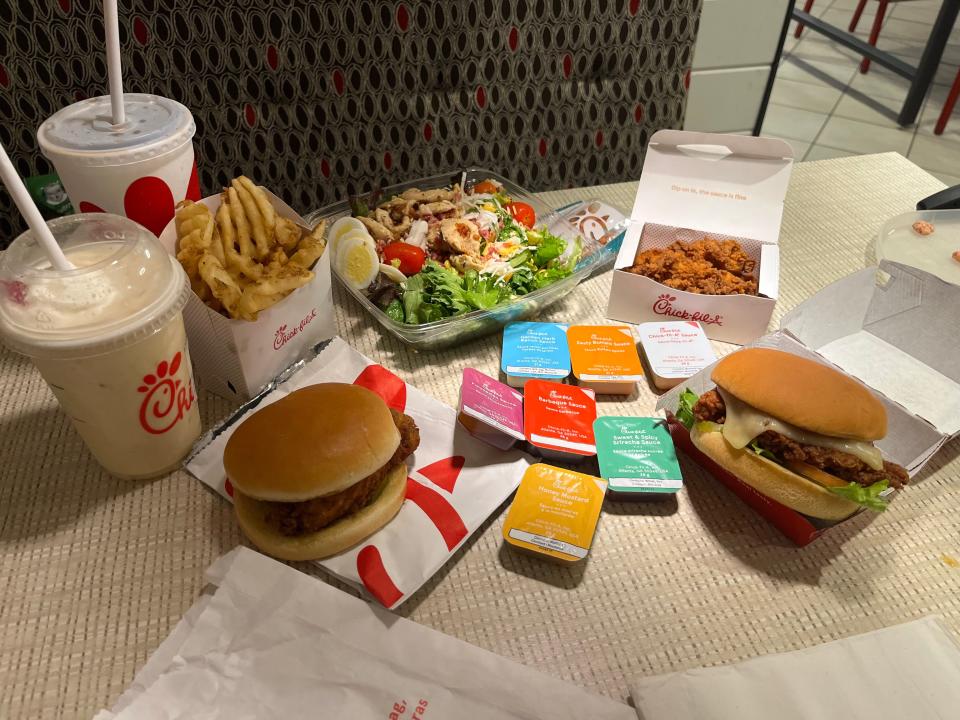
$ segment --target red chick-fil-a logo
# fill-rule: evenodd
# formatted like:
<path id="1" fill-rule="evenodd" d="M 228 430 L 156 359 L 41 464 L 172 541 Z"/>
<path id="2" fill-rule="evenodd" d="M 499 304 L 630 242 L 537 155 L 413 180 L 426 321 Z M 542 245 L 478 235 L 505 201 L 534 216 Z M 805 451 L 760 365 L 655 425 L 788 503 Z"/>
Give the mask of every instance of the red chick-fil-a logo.
<path id="1" fill-rule="evenodd" d="M 698 312 L 691 313 L 683 309 L 675 308 L 672 304 L 678 298 L 667 294 L 661 294 L 652 306 L 652 311 L 660 315 L 664 315 L 684 320 L 696 321 L 705 324 L 709 324 L 722 325 L 723 315 Z"/>
<path id="2" fill-rule="evenodd" d="M 317 317 L 317 308 L 313 308 L 311 312 L 300 321 L 299 325 L 290 328 L 285 324 L 281 325 L 276 331 L 273 346 L 275 350 L 279 350 L 288 342 L 304 330 L 305 327 Z"/>
<path id="3" fill-rule="evenodd" d="M 173 428 L 191 408 L 196 398 L 191 382 L 184 383 L 182 379 L 175 377 L 183 361 L 182 352 L 177 352 L 169 362 L 165 360 L 158 363 L 155 372 L 144 376 L 137 392 L 144 394 L 139 413 L 140 426 L 147 432 L 153 434 L 163 434 Z"/>

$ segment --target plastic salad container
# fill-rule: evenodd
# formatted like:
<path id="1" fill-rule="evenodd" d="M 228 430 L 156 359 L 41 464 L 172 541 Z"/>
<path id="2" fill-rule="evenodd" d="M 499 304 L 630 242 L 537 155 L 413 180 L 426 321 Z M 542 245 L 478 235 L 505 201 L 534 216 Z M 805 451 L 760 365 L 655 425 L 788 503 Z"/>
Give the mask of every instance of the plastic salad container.
<path id="1" fill-rule="evenodd" d="M 594 201 L 582 201 L 554 210 L 547 207 L 537 197 L 495 172 L 478 168 L 468 168 L 461 172 L 440 174 L 383 188 L 380 194 L 384 200 L 412 188 L 424 190 L 443 188 L 459 182 L 465 191 L 488 178 L 502 185 L 505 191 L 513 200 L 528 203 L 537 213 L 536 227 L 546 225 L 553 233 L 567 239 L 579 234 L 583 237 L 583 255 L 572 274 L 552 284 L 490 309 L 479 310 L 418 325 L 399 322 L 390 317 L 365 295 L 364 291 L 351 287 L 334 271 L 341 284 L 389 333 L 415 349 L 430 350 L 443 348 L 498 331 L 509 322 L 534 317 L 548 306 L 567 295 L 582 281 L 614 261 L 623 238 L 626 221 L 616 210 L 610 213 L 605 233 L 599 241 L 576 231 L 579 221 Z M 325 218 L 329 224 L 350 213 L 349 202 L 343 201 L 310 213 L 305 219 L 310 227 Z"/>

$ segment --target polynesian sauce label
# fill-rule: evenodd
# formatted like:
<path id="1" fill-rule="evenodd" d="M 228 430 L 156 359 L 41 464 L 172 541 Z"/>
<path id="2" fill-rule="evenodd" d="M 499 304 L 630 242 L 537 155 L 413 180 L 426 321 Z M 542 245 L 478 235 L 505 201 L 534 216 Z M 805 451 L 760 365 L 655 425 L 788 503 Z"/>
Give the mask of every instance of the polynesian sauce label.
<path id="1" fill-rule="evenodd" d="M 509 377 L 563 380 L 571 373 L 571 362 L 567 339 L 567 325 L 555 323 L 533 322 L 513 322 L 504 328 L 501 369 Z"/>
<path id="2" fill-rule="evenodd" d="M 571 326 L 567 332 L 571 356 L 573 373 L 579 381 L 637 381 L 643 378 L 643 371 L 633 335 L 629 327 L 623 326 Z"/>
<path id="3" fill-rule="evenodd" d="M 524 439 L 523 416 L 523 395 L 506 385 L 472 368 L 464 368 L 462 376 L 458 420 L 468 431 L 479 439 L 501 449 L 508 449 L 518 440 Z"/>
<path id="4" fill-rule="evenodd" d="M 594 455 L 596 451 L 593 430 L 593 423 L 597 416 L 595 394 L 591 389 L 542 380 L 530 380 L 525 387 L 524 427 L 527 440 L 537 447 L 574 455 Z"/>
<path id="5" fill-rule="evenodd" d="M 673 441 L 664 418 L 624 417 L 605 416 L 596 420 L 594 427 L 600 472 L 601 476 L 608 480 L 610 492 L 635 493 L 675 493 L 684 486 Z"/>
<path id="6" fill-rule="evenodd" d="M 585 558 L 590 550 L 600 514 L 607 485 L 606 481 L 592 476 L 543 464 L 529 466 L 523 477 L 504 523 L 503 536 L 508 544 L 564 562 L 573 563 Z"/>

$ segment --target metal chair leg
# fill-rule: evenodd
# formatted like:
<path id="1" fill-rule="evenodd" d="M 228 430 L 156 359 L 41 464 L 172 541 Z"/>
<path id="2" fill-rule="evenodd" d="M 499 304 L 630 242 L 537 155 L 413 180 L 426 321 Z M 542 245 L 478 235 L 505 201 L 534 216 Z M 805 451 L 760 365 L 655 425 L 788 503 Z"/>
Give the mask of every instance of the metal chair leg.
<path id="1" fill-rule="evenodd" d="M 885 15 L 890 0 L 879 0 L 877 12 L 870 34 L 868 41 L 871 46 L 876 46 Z M 868 72 L 870 66 L 871 60 L 865 57 L 861 62 L 860 67 L 860 72 L 864 74 Z"/>
<path id="2" fill-rule="evenodd" d="M 960 72 L 959 70 L 941 112 L 934 129 L 934 134 L 938 136 L 942 134 L 951 115 L 955 104 L 960 94 Z"/>

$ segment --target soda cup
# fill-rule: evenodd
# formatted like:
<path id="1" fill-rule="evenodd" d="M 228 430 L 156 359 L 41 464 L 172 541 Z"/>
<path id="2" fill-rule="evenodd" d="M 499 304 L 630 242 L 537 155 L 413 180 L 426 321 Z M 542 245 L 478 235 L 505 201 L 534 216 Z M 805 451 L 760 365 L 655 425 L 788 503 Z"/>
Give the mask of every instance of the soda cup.
<path id="1" fill-rule="evenodd" d="M 197 201 L 201 198 L 192 140 L 196 130 L 192 115 L 186 107 L 173 100 L 150 94 L 126 93 L 124 97 L 125 123 L 112 125 L 110 96 L 102 96 L 80 101 L 60 110 L 40 125 L 37 135 L 42 152 L 52 162 L 75 209 L 79 212 L 103 212 L 126 216 L 147 228 L 157 236 L 174 216 L 176 203 L 185 198 Z"/>
<path id="2" fill-rule="evenodd" d="M 0 258 L 0 335 L 11 349 L 30 357 L 95 458 L 111 474 L 123 478 L 137 479 L 158 476 L 178 467 L 199 436 L 201 428 L 182 312 L 191 290 L 186 274 L 149 231 L 126 218 L 109 214 L 77 214 L 46 223 L 75 270 L 54 270 L 31 230 L 19 236 Z"/>

